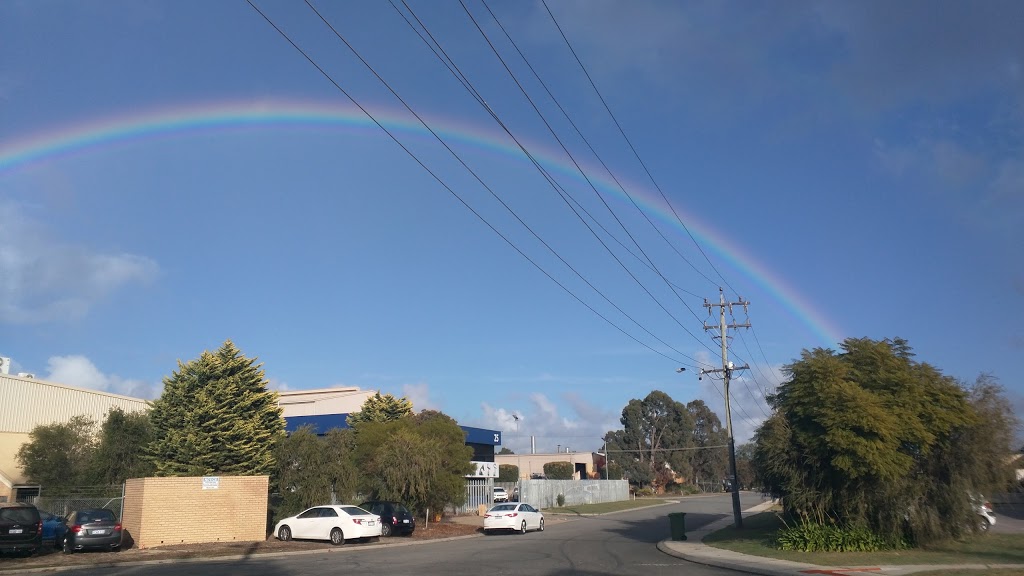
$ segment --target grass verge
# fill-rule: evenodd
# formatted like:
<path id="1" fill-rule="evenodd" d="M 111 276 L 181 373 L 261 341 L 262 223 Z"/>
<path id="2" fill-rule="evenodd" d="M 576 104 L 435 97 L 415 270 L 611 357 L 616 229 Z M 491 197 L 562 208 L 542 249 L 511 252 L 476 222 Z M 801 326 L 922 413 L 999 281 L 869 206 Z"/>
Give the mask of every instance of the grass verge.
<path id="1" fill-rule="evenodd" d="M 830 566 L 860 566 L 926 564 L 1024 564 L 1024 534 L 983 534 L 960 542 L 952 541 L 937 544 L 924 549 L 876 552 L 853 552 L 839 553 L 787 551 L 775 549 L 772 544 L 775 532 L 784 526 L 777 514 L 769 512 L 755 515 L 744 519 L 744 528 L 740 530 L 730 527 L 715 532 L 704 538 L 704 543 L 715 547 L 752 555 Z"/>
<path id="2" fill-rule="evenodd" d="M 600 514 L 628 510 L 667 503 L 667 500 L 655 499 L 639 499 L 635 500 L 579 505 L 558 507 L 545 509 L 544 512 L 550 514 L 574 514 L 578 515 L 593 514 Z"/>

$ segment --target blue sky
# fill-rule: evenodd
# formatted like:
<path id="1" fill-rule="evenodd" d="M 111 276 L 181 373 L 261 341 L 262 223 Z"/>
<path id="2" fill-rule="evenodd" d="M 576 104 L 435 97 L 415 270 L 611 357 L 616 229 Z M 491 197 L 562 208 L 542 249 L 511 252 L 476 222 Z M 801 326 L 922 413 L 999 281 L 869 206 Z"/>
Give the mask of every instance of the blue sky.
<path id="1" fill-rule="evenodd" d="M 841 337 L 906 337 L 922 359 L 965 381 L 991 371 L 1024 411 L 1024 388 L 1017 365 L 1024 349 L 1024 35 L 1024 6 L 1017 2 L 792 2 L 784 3 L 551 1 L 550 8 L 647 167 L 690 232 L 679 225 L 616 127 L 539 2 L 488 3 L 545 83 L 643 213 L 626 197 L 554 105 L 478 0 L 465 2 L 571 155 L 554 138 L 457 2 L 412 1 L 408 4 L 492 109 L 571 197 L 566 203 L 387 2 L 322 3 L 321 12 L 494 192 L 494 197 L 427 132 L 301 1 L 257 1 L 261 9 L 474 210 L 473 214 L 360 112 L 245 2 L 3 2 L 0 10 L 0 355 L 13 357 L 16 371 L 113 392 L 152 397 L 179 361 L 230 340 L 261 360 L 273 385 L 285 390 L 350 385 L 410 396 L 417 408 L 440 408 L 465 424 L 504 429 L 506 445 L 521 451 L 535 434 L 539 448 L 595 449 L 626 403 L 658 389 L 683 402 L 700 397 L 722 411 L 718 383 L 696 377 L 696 367 L 716 364 L 717 345 L 703 329 L 705 297 L 717 300 L 719 285 L 749 301 L 754 330 L 732 340 L 733 359 L 757 365 L 734 385 L 737 435 L 742 441 L 765 416 L 762 395 L 778 382 L 778 369 L 809 347 L 834 346 Z"/>

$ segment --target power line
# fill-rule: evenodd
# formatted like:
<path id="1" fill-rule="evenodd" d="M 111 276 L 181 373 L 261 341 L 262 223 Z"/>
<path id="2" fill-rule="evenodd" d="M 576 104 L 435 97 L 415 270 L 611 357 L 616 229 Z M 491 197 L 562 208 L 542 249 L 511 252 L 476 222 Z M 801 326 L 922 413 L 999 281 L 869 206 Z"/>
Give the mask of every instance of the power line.
<path id="1" fill-rule="evenodd" d="M 546 0 L 542 0 L 543 5 L 567 46 L 599 98 L 609 115 L 653 184 L 677 220 L 687 233 L 698 249 L 712 268 L 729 288 L 735 293 L 738 293 L 729 283 L 714 265 L 683 221 L 642 159 L 595 83 L 586 67 L 581 60 L 548 5 Z"/>
<path id="2" fill-rule="evenodd" d="M 670 317 L 692 337 L 702 344 L 706 345 L 703 341 L 699 339 L 682 324 L 657 298 L 615 254 L 580 214 L 573 205 L 574 203 L 607 233 L 614 239 L 616 238 L 567 191 L 554 179 L 525 146 L 512 132 L 496 112 L 488 105 L 486 101 L 473 85 L 472 83 L 441 45 L 439 41 L 435 38 L 426 25 L 416 14 L 414 10 L 403 0 L 402 3 L 433 43 L 427 40 L 397 6 L 392 1 L 392 6 L 397 10 L 406 22 L 417 34 L 421 39 L 441 61 L 471 95 L 478 102 L 509 136 L 529 159 L 534 166 L 542 175 L 548 183 L 569 207 L 572 212 L 577 216 L 605 249 L 616 261 L 623 269 Z M 604 203 L 604 200 L 585 172 L 575 161 L 563 144 L 563 148 L 573 161 L 577 168 L 594 191 Z M 669 283 L 670 287 L 675 285 L 662 275 L 652 263 L 650 267 L 661 276 L 663 280 Z M 532 100 L 520 84 L 520 88 L 529 101 L 533 104 Z M 694 359 L 673 348 L 676 352 L 689 358 L 695 362 L 701 362 Z M 560 140 L 548 124 L 549 131 L 551 130 L 557 141 L 562 144 Z M 618 220 L 611 208 L 605 203 L 612 215 Z M 692 309 L 683 302 L 684 305 L 693 313 Z M 643 253 L 643 249 L 637 244 L 638 249 Z M 637 256 L 630 251 L 630 254 L 639 259 Z M 535 105 L 534 106 L 535 111 L 540 114 Z M 629 233 L 623 225 L 623 228 L 629 236 Z M 546 123 L 541 113 L 541 118 Z M 518 86 L 518 80 L 512 79 L 515 80 Z M 678 292 L 676 295 L 679 298 Z"/>
<path id="3" fill-rule="evenodd" d="M 490 7 L 486 0 L 481 0 L 481 2 L 510 43 L 553 102 L 591 152 L 599 162 L 625 196 L 630 199 L 635 208 L 642 214 L 649 224 L 679 257 L 697 273 L 713 284 L 716 283 L 694 265 L 663 233 L 637 204 L 633 196 L 629 193 L 591 143 L 579 128 L 526 56 Z"/>
<path id="4" fill-rule="evenodd" d="M 646 253 L 600 192 L 572 154 L 531 97 L 484 31 L 476 19 L 466 6 L 463 0 L 459 0 L 462 7 L 490 48 L 548 130 L 599 199 L 637 248 L 651 264 L 664 282 L 671 288 L 671 284 Z M 609 249 L 615 259 L 656 303 L 689 335 L 707 348 L 706 343 L 695 335 L 636 278 Z M 699 319 L 691 307 L 676 294 L 677 298 L 695 318 Z"/>
<path id="5" fill-rule="evenodd" d="M 307 5 L 331 30 L 335 35 L 348 49 L 402 104 L 444 147 L 505 209 L 557 258 L 606 301 L 637 326 L 659 342 L 675 352 L 697 363 L 697 361 L 669 344 L 642 325 L 615 303 L 570 264 L 530 226 L 466 163 L 463 158 L 448 145 L 440 136 L 398 93 L 323 15 L 309 0 L 304 0 Z M 512 134 L 499 119 L 495 118 L 510 135 Z M 525 148 L 520 144 L 521 149 L 528 154 Z"/>
<path id="6" fill-rule="evenodd" d="M 655 353 L 675 362 L 683 363 L 643 342 L 616 324 L 579 297 L 571 290 L 555 278 L 487 220 L 404 144 L 366 108 L 346 90 L 282 29 L 250 0 L 245 1 L 277 31 L 279 35 L 283 38 L 312 65 L 339 91 L 354 105 L 358 107 L 375 125 L 383 131 L 408 155 L 436 181 L 450 193 L 475 216 L 517 252 L 553 282 L 596 315 L 634 341 Z"/>
<path id="7" fill-rule="evenodd" d="M 490 107 L 461 71 L 454 63 L 414 12 L 412 15 L 429 36 L 424 35 L 393 0 L 388 1 L 405 22 L 470 94 L 505 130 L 512 139 L 522 147 L 518 140 L 505 126 L 503 122 Z M 566 198 L 584 213 L 610 238 L 640 263 L 645 266 L 653 272 L 658 272 L 652 265 L 639 256 L 606 227 L 601 221 L 596 218 L 578 201 L 561 186 L 539 162 L 534 161 L 535 166 L 550 184 L 565 192 Z M 696 298 L 703 297 L 672 282 L 673 289 Z M 533 160 L 532 154 L 524 150 L 524 154 Z M 431 42 L 437 43 L 437 48 Z M 403 5 L 409 6 L 403 1 Z"/>

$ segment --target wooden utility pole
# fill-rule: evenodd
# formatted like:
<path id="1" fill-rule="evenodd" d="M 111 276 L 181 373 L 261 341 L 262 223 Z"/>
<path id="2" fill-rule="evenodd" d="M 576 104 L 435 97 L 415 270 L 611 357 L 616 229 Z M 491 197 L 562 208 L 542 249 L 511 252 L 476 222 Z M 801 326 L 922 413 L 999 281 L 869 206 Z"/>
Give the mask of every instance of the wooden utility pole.
<path id="1" fill-rule="evenodd" d="M 710 303 L 706 298 L 703 306 L 707 308 L 710 316 L 713 307 L 718 307 L 720 312 L 720 320 L 717 326 L 704 323 L 704 331 L 718 329 L 720 334 L 722 369 L 701 369 L 700 375 L 718 373 L 723 374 L 726 417 L 730 472 L 730 480 L 735 528 L 742 529 L 742 518 L 739 495 L 739 483 L 736 469 L 735 446 L 732 424 L 729 387 L 732 373 L 737 370 L 750 369 L 747 364 L 737 367 L 728 360 L 728 342 L 727 329 L 750 328 L 749 320 L 742 324 L 726 324 L 726 308 L 732 314 L 732 306 L 743 306 L 745 314 L 750 303 L 739 298 L 739 302 L 726 302 L 722 288 L 720 288 L 720 303 Z"/>

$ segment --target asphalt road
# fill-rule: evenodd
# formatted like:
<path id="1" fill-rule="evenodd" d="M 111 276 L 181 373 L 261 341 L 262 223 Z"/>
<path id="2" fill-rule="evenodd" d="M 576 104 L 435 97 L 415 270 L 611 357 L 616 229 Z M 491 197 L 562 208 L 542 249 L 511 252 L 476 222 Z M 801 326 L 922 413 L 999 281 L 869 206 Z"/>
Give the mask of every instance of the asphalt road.
<path id="1" fill-rule="evenodd" d="M 337 552 L 270 558 L 255 556 L 241 560 L 94 568 L 62 572 L 79 576 L 317 576 L 335 574 L 383 575 L 412 574 L 427 576 L 479 575 L 486 576 L 636 575 L 641 576 L 678 575 L 681 569 L 693 576 L 736 574 L 727 570 L 691 564 L 658 551 L 655 544 L 669 536 L 668 512 L 687 512 L 687 529 L 694 529 L 732 514 L 729 496 L 684 497 L 679 503 L 604 516 L 577 517 L 568 522 L 549 525 L 544 532 L 486 536 L 412 546 L 392 547 L 368 546 L 341 550 Z M 743 508 L 755 506 L 762 501 L 758 494 L 743 494 Z"/>

